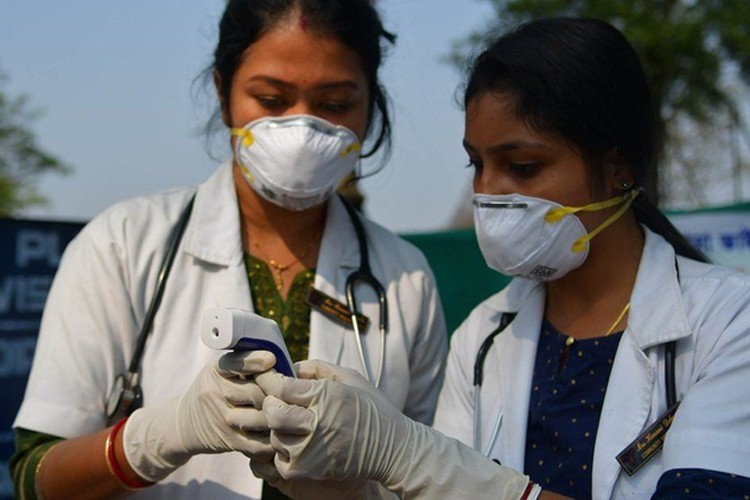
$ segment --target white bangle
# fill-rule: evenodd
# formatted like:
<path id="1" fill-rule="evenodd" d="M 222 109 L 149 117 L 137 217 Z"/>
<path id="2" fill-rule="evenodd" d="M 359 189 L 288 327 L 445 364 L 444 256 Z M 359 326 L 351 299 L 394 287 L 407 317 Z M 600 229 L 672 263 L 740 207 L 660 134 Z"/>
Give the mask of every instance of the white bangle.
<path id="1" fill-rule="evenodd" d="M 528 500 L 538 500 L 539 497 L 542 491 L 542 487 L 539 484 L 535 483 L 532 488 L 531 492 L 529 493 Z"/>

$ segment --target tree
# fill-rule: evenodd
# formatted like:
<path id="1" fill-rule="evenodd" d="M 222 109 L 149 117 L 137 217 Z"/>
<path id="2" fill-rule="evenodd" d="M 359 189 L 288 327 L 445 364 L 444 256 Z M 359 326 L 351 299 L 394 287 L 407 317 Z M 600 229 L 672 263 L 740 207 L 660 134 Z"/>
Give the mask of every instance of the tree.
<path id="1" fill-rule="evenodd" d="M 741 200 L 742 171 L 747 169 L 746 153 L 750 143 L 750 131 L 743 120 L 740 98 L 744 93 L 743 84 L 750 80 L 750 2 L 744 0 L 487 0 L 493 5 L 495 16 L 486 27 L 455 43 L 450 59 L 457 64 L 465 60 L 465 53 L 473 53 L 500 33 L 519 23 L 542 17 L 559 16 L 577 16 L 594 17 L 609 21 L 623 32 L 639 53 L 651 85 L 664 132 L 661 171 L 645 187 L 652 200 L 678 201 L 682 197 L 692 198 L 692 205 L 705 206 L 706 179 L 719 176 L 726 179 L 726 169 L 731 172 L 735 185 L 734 202 Z M 679 193 L 680 184 L 685 186 L 686 193 Z"/>
<path id="2" fill-rule="evenodd" d="M 28 128 L 30 124 L 39 114 L 29 109 L 27 97 L 23 95 L 12 97 L 7 95 L 4 89 L 7 77 L 0 71 L 0 217 L 8 217 L 27 207 L 44 205 L 48 200 L 38 192 L 36 184 L 40 176 L 49 172 L 68 173 L 71 169 L 39 146 L 35 134 Z"/>

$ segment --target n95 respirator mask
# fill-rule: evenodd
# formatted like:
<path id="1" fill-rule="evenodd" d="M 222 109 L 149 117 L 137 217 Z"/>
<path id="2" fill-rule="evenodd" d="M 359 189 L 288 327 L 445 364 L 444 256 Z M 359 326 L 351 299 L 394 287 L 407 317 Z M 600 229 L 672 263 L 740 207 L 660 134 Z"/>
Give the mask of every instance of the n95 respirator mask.
<path id="1" fill-rule="evenodd" d="M 322 204 L 337 190 L 343 179 L 353 171 L 358 163 L 361 144 L 355 133 L 345 127 L 336 125 L 317 117 L 306 115 L 265 117 L 251 122 L 242 128 L 233 128 L 230 133 L 237 138 L 234 149 L 235 157 L 243 176 L 256 193 L 268 201 L 289 210 L 299 211 Z"/>
<path id="2" fill-rule="evenodd" d="M 622 216 L 638 193 L 634 190 L 625 194 L 603 201 L 580 207 L 566 207 L 552 201 L 517 194 L 499 195 L 475 194 L 473 198 L 475 228 L 479 247 L 489 267 L 503 274 L 542 281 L 556 280 L 582 265 L 588 256 L 589 242 L 593 237 Z M 583 211 L 590 212 L 602 210 L 619 205 L 623 205 L 590 233 L 575 213 Z"/>

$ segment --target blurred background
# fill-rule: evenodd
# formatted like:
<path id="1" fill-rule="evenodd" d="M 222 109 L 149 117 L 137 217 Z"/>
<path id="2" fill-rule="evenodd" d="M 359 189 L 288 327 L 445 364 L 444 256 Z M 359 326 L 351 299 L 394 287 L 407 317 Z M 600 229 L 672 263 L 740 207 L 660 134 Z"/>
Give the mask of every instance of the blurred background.
<path id="1" fill-rule="evenodd" d="M 86 220 L 117 200 L 179 185 L 197 183 L 209 176 L 219 163 L 229 157 L 228 136 L 216 136 L 208 144 L 202 129 L 217 106 L 212 85 L 199 77 L 209 64 L 218 34 L 217 27 L 224 1 L 183 2 L 178 0 L 121 2 L 105 2 L 40 0 L 36 2 L 4 1 L 0 25 L 0 69 L 5 75 L 1 88 L 3 102 L 1 124 L 11 123 L 31 133 L 34 146 L 69 169 L 66 176 L 35 167 L 37 159 L 24 152 L 0 164 L 0 177 L 36 186 L 36 193 L 47 199 L 48 203 L 15 206 L 10 213 L 21 217 Z M 392 99 L 395 128 L 394 154 L 380 173 L 359 183 L 366 197 L 364 210 L 378 222 L 396 231 L 428 231 L 447 226 L 469 182 L 462 147 L 462 113 L 453 96 L 461 78 L 458 69 L 446 61 L 453 41 L 467 34 L 493 13 L 488 3 L 462 0 L 378 0 L 386 28 L 398 35 L 397 44 L 389 49 L 381 78 Z M 8 158 L 9 141 L 0 137 L 0 154 Z M 380 166 L 371 160 L 362 166 L 365 173 Z M 25 96 L 23 114 L 12 103 Z"/>
<path id="2" fill-rule="evenodd" d="M 202 129 L 216 107 L 212 87 L 199 77 L 211 59 L 223 2 L 138 1 L 123 3 L 71 0 L 66 2 L 5 0 L 0 25 L 0 213 L 25 218 L 85 221 L 117 200 L 203 180 L 230 154 L 225 137 L 207 138 Z M 637 0 L 561 2 L 554 0 L 376 0 L 387 28 L 399 35 L 381 75 L 392 99 L 395 128 L 394 154 L 380 173 L 359 183 L 367 215 L 399 233 L 423 232 L 470 225 L 469 174 L 461 144 L 463 120 L 458 100 L 462 79 L 461 62 L 490 36 L 523 20 L 543 15 L 584 15 L 606 18 L 622 29 L 640 52 L 652 82 L 667 134 L 661 173 L 648 188 L 665 209 L 686 209 L 735 203 L 750 199 L 747 78 L 750 73 L 750 2 L 739 0 L 644 2 Z M 378 163 L 364 163 L 364 172 L 373 171 Z"/>

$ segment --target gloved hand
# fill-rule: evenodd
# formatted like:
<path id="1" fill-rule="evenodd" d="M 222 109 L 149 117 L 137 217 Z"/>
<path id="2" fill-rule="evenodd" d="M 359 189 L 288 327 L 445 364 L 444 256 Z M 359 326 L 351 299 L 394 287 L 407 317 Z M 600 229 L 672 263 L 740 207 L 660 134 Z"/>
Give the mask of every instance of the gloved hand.
<path id="1" fill-rule="evenodd" d="M 157 481 L 163 478 L 197 454 L 239 451 L 256 460 L 271 460 L 273 456 L 266 420 L 261 410 L 264 394 L 254 381 L 252 375 L 268 370 L 274 365 L 275 359 L 272 353 L 265 351 L 249 352 L 231 352 L 221 356 L 201 370 L 185 394 L 156 406 L 138 409 L 128 419 L 125 425 L 123 437 L 125 455 L 130 465 L 144 480 Z"/>
<path id="2" fill-rule="evenodd" d="M 257 383 L 267 395 L 263 402 L 263 410 L 271 430 L 271 444 L 277 453 L 273 463 L 283 479 L 350 480 L 374 479 L 403 498 L 470 498 L 519 499 L 530 481 L 527 476 L 492 462 L 475 450 L 405 416 L 357 372 L 320 361 L 307 361 L 298 364 L 298 379 L 285 377 L 275 372 L 267 372 L 256 376 Z"/>
<path id="3" fill-rule="evenodd" d="M 342 499 L 354 500 L 370 498 L 381 498 L 374 483 L 365 480 L 347 481 L 319 481 L 308 479 L 294 479 L 286 480 L 280 475 L 272 461 L 251 461 L 250 466 L 255 475 L 273 486 L 292 499 L 317 500 Z"/>

